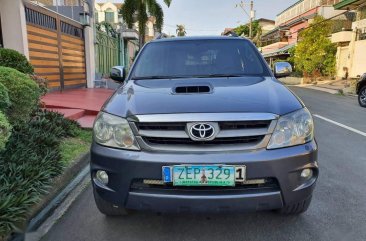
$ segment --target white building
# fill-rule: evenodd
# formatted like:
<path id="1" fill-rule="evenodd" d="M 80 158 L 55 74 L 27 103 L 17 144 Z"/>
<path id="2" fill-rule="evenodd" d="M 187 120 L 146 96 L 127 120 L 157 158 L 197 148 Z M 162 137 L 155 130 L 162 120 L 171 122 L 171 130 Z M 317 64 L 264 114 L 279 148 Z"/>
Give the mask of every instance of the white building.
<path id="1" fill-rule="evenodd" d="M 105 21 L 113 25 L 118 29 L 120 26 L 118 25 L 124 21 L 119 13 L 120 9 L 123 7 L 123 3 L 113 3 L 110 1 L 108 1 L 104 3 L 95 3 L 95 18 L 97 23 L 101 23 L 101 22 Z M 155 36 L 155 30 L 154 26 L 156 21 L 154 17 L 149 17 L 149 18 L 146 24 L 145 41 L 147 42 L 152 40 Z M 133 29 L 138 30 L 138 24 L 136 23 L 133 27 Z"/>

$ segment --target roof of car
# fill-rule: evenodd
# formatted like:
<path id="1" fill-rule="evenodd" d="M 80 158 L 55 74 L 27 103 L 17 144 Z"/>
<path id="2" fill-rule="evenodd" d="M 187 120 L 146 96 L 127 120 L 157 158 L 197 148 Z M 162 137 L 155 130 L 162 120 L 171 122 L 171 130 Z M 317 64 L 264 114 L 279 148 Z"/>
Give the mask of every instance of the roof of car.
<path id="1" fill-rule="evenodd" d="M 195 36 L 193 37 L 183 37 L 165 38 L 158 39 L 151 41 L 154 42 L 162 42 L 177 41 L 181 41 L 198 40 L 231 40 L 235 39 L 242 40 L 247 40 L 247 39 L 240 37 L 221 36 Z"/>

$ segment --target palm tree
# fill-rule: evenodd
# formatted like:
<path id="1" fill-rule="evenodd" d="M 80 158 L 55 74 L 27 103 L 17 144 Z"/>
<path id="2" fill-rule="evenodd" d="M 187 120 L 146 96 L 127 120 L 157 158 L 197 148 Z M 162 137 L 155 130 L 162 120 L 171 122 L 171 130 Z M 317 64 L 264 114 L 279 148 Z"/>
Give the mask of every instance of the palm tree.
<path id="1" fill-rule="evenodd" d="M 146 23 L 148 20 L 149 15 L 156 17 L 156 25 L 157 31 L 161 32 L 163 25 L 164 19 L 164 15 L 163 10 L 160 4 L 155 0 L 125 0 L 124 5 L 121 7 L 120 12 L 128 27 L 132 29 L 134 22 L 138 22 L 139 33 L 140 41 L 140 48 L 144 45 L 145 41 L 145 37 Z M 169 7 L 172 0 L 164 0 L 165 4 Z"/>
<path id="2" fill-rule="evenodd" d="M 177 25 L 177 29 L 176 30 L 177 36 L 186 36 L 186 34 L 187 34 L 185 30 L 185 26 L 183 25 Z"/>

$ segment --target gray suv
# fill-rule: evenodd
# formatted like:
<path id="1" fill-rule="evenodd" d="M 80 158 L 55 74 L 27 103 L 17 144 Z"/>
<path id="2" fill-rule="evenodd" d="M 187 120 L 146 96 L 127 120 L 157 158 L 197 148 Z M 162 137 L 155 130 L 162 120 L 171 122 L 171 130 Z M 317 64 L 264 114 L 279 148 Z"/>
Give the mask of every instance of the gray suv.
<path id="1" fill-rule="evenodd" d="M 197 37 L 193 38 L 176 38 L 156 40 L 145 45 L 137 57 L 126 78 L 124 67 L 114 67 L 111 72 L 111 78 L 124 83 L 105 104 L 94 123 L 94 139 L 91 149 L 91 175 L 95 200 L 99 210 L 106 215 L 126 215 L 131 210 L 148 210 L 156 212 L 233 212 L 267 210 L 277 210 L 285 214 L 300 214 L 308 209 L 318 175 L 317 146 L 314 136 L 314 126 L 312 116 L 299 98 L 276 79 L 288 75 L 292 70 L 290 65 L 284 62 L 276 63 L 273 73 L 254 45 L 248 40 L 235 37 Z"/>

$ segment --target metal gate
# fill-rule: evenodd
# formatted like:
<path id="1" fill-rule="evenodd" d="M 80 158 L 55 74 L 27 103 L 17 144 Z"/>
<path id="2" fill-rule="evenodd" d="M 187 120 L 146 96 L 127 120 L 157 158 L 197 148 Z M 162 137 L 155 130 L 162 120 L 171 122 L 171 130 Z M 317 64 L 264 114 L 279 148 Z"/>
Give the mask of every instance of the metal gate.
<path id="1" fill-rule="evenodd" d="M 104 32 L 96 29 L 96 72 L 100 77 L 104 77 L 109 76 L 109 74 L 111 67 L 119 65 L 124 65 L 124 60 L 123 41 L 118 34 L 114 37 L 109 35 L 108 32 Z"/>
<path id="2" fill-rule="evenodd" d="M 54 90 L 57 89 L 61 90 L 69 88 L 82 87 L 86 86 L 85 51 L 85 45 L 84 34 L 82 25 L 70 19 L 42 7 L 27 3 L 26 2 L 25 7 L 30 62 L 34 67 L 36 74 L 49 80 L 49 88 Z"/>

